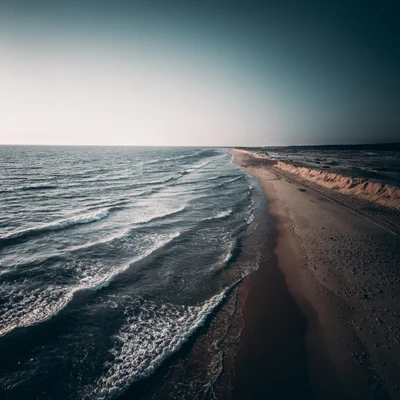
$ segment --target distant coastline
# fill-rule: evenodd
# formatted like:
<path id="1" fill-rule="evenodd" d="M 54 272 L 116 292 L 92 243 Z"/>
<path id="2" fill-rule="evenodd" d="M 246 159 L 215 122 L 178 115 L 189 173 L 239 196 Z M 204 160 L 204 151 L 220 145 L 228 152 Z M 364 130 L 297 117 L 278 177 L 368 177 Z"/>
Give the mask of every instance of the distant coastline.
<path id="1" fill-rule="evenodd" d="M 302 179 L 346 195 L 350 195 L 385 206 L 400 210 L 400 144 L 348 145 L 316 146 L 267 147 L 261 148 L 236 148 L 236 151 L 249 153 L 256 157 L 269 159 L 275 161 L 275 167 L 292 175 L 296 175 Z"/>
<path id="2" fill-rule="evenodd" d="M 234 147 L 237 149 L 244 149 L 252 151 L 257 151 L 261 149 L 266 150 L 272 150 L 272 149 L 284 151 L 309 150 L 357 150 L 390 151 L 395 151 L 400 152 L 400 142 L 392 142 L 390 143 L 383 143 L 361 144 L 338 144 L 316 145 L 300 145 L 278 146 L 270 146 L 248 147 Z"/>

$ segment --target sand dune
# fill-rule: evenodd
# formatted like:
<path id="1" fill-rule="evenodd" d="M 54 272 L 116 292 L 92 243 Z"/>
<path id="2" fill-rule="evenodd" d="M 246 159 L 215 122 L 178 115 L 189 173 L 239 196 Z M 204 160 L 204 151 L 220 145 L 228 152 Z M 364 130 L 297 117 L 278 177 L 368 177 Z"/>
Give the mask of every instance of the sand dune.
<path id="1" fill-rule="evenodd" d="M 342 193 L 352 195 L 367 200 L 373 201 L 382 205 L 388 206 L 396 209 L 400 209 L 400 188 L 371 181 L 367 179 L 353 178 L 345 176 L 335 173 L 311 168 L 299 167 L 281 161 L 277 161 L 276 167 L 288 172 L 295 174 L 307 180 L 311 181 L 328 188 L 338 191 Z"/>

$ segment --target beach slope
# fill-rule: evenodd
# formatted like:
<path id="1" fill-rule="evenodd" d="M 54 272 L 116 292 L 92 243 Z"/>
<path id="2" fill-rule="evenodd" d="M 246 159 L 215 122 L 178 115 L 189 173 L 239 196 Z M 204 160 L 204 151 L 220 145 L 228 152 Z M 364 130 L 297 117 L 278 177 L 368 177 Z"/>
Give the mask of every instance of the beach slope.
<path id="1" fill-rule="evenodd" d="M 268 398 L 283 398 L 294 378 L 281 365 L 293 365 L 306 362 L 303 380 L 302 398 L 329 399 L 399 399 L 400 367 L 400 260 L 399 213 L 395 210 L 371 204 L 355 197 L 335 192 L 278 167 L 274 161 L 254 156 L 250 153 L 234 150 L 235 162 L 258 179 L 266 194 L 269 212 L 275 219 L 277 239 L 274 251 L 280 274 L 251 274 L 248 284 L 250 290 L 243 312 L 246 325 L 242 335 L 243 349 L 238 355 L 235 366 L 234 398 L 240 398 L 247 392 L 247 398 L 257 398 L 257 393 L 269 393 Z M 277 279 L 276 296 L 264 296 L 265 302 L 272 302 L 287 290 L 295 304 L 281 309 L 277 301 L 274 313 L 276 321 L 266 321 L 268 314 L 262 309 L 271 309 L 271 304 L 260 304 L 263 291 L 270 290 L 271 283 L 266 280 Z M 271 361 L 259 364 L 257 374 L 250 373 L 248 360 L 268 357 L 274 347 L 275 351 Z M 301 351 L 302 345 L 293 346 L 293 340 L 303 341 L 306 354 Z M 297 339 L 287 333 L 289 329 L 297 334 Z M 304 318 L 293 312 L 295 305 Z M 273 376 L 271 371 L 278 371 L 279 377 Z M 293 315 L 297 315 L 298 321 L 292 322 Z M 267 263 L 259 268 L 271 268 Z M 273 391 L 267 388 L 273 384 Z"/>

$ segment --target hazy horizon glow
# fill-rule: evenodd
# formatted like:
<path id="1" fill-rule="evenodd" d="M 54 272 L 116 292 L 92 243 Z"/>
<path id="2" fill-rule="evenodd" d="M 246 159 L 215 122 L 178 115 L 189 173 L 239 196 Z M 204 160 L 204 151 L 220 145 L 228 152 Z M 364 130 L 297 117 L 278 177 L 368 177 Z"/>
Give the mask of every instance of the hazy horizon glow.
<path id="1" fill-rule="evenodd" d="M 382 78 L 383 64 L 371 68 L 369 58 L 364 54 L 349 60 L 347 50 L 343 48 L 343 58 L 333 69 L 330 65 L 332 54 L 317 54 L 327 43 L 311 42 L 312 34 L 302 25 L 292 26 L 293 20 L 284 18 L 277 24 L 261 24 L 263 31 L 248 28 L 257 23 L 256 14 L 242 18 L 238 10 L 221 21 L 215 14 L 198 16 L 194 12 L 161 17 L 156 7 L 144 15 L 107 6 L 92 17 L 78 10 L 76 14 L 65 14 L 65 10 L 43 6 L 49 13 L 42 15 L 16 9 L 4 3 L 0 19 L 0 144 L 204 146 L 248 146 L 396 141 L 399 130 L 400 112 L 398 105 L 397 82 Z M 294 36 L 299 30 L 301 40 Z M 72 4 L 70 10 L 79 6 Z"/>
<path id="2" fill-rule="evenodd" d="M 234 79 L 230 80 L 210 63 L 203 65 L 176 54 L 164 54 L 161 50 L 151 49 L 151 42 L 144 49 L 132 42 L 128 51 L 117 50 L 101 46 L 94 52 L 91 44 L 81 44 L 77 48 L 70 43 L 61 49 L 49 49 L 41 45 L 1 47 L 1 52 L 5 55 L 0 74 L 5 95 L 0 97 L 2 131 L 11 136 L 2 139 L 2 143 L 77 144 L 164 145 L 198 145 L 208 141 L 216 145 L 226 145 L 232 140 L 240 141 L 241 134 L 264 130 L 268 122 L 267 114 L 260 108 L 261 100 Z M 271 103 L 270 110 L 275 108 Z"/>

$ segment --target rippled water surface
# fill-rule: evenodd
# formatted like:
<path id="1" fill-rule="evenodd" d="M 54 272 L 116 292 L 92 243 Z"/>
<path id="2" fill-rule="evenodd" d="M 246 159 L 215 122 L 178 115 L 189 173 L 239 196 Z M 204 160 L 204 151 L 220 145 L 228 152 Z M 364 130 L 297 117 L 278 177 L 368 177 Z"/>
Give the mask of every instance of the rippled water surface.
<path id="1" fill-rule="evenodd" d="M 94 398 L 115 398 L 135 382 L 149 375 L 195 331 L 222 300 L 227 289 L 257 266 L 253 263 L 234 263 L 240 250 L 240 243 L 253 224 L 254 199 L 251 178 L 232 163 L 232 155 L 222 149 L 170 148 L 0 147 L 0 347 L 2 361 L 0 365 L 0 387 L 6 398 L 61 398 L 65 399 Z"/>

